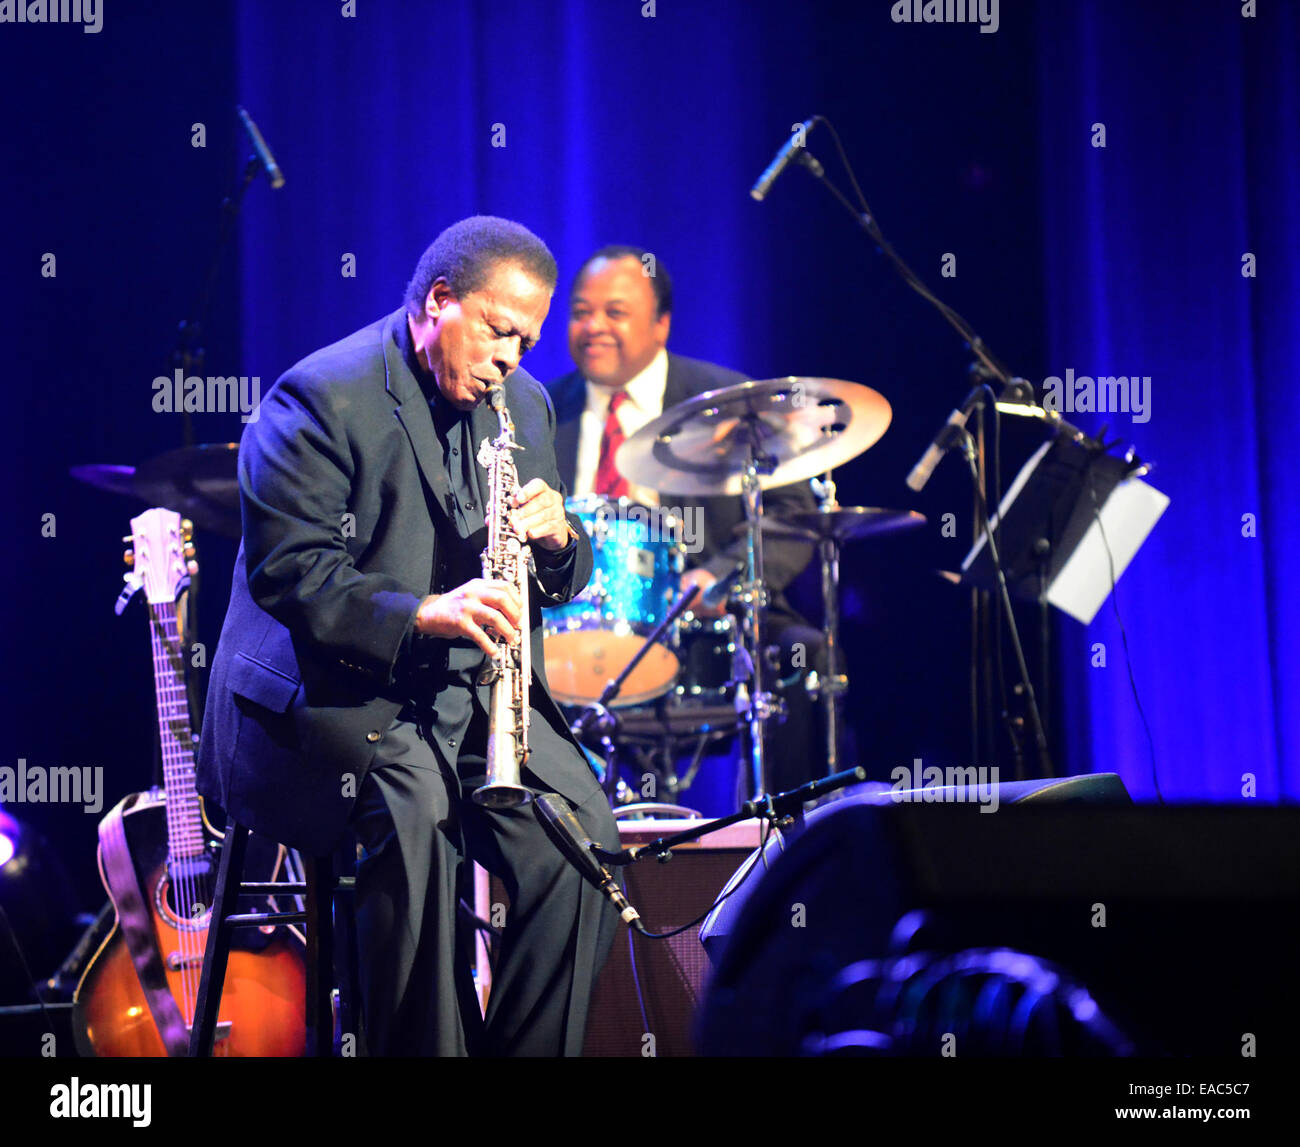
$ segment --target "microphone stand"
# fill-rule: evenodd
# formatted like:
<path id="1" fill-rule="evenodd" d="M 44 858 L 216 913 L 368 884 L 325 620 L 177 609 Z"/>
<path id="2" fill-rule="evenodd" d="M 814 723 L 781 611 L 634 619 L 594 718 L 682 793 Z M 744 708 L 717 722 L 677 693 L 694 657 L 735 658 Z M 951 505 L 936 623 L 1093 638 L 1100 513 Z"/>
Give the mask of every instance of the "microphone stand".
<path id="1" fill-rule="evenodd" d="M 217 241 L 198 295 L 189 317 L 182 319 L 177 329 L 177 339 L 170 358 L 172 369 L 182 371 L 182 379 L 204 373 L 205 349 L 197 342 L 203 335 L 225 250 L 229 244 L 247 189 L 265 165 L 255 152 L 246 161 L 237 189 L 221 201 L 221 220 Z M 185 689 L 195 735 L 201 730 L 204 714 L 204 699 L 196 674 L 189 672 L 190 665 L 187 657 L 184 661 Z M 198 586 L 194 583 L 185 603 L 184 614 L 188 642 L 191 646 L 199 640 Z M 186 404 L 182 403 L 182 447 L 195 446 L 193 420 Z M 161 777 L 161 755 L 156 761 L 157 776 Z"/>
<path id="2" fill-rule="evenodd" d="M 879 249 L 907 285 L 931 303 L 964 340 L 975 357 L 969 369 L 976 382 L 961 409 L 966 418 L 984 401 L 987 384 L 996 380 L 1003 387 L 994 402 L 1036 407 L 1032 385 L 1025 379 L 1012 376 L 963 317 L 935 296 L 890 245 L 871 213 L 833 125 L 822 117 L 820 121 L 826 124 L 863 209 L 859 211 L 826 176 L 823 166 L 802 146 L 794 159 L 838 200 Z M 940 444 L 947 450 L 958 444 L 969 461 L 982 521 L 999 582 L 1000 594 L 1021 677 L 1021 685 L 1042 767 L 1046 776 L 1054 775 L 1042 720 L 1022 650 L 1016 620 L 1013 613 L 988 514 L 982 428 L 981 424 L 978 446 L 966 428 L 949 426 L 942 430 Z M 1043 410 L 1043 417 L 1050 423 L 1060 423 L 1059 414 Z M 988 591 L 978 590 L 984 609 L 988 607 Z M 972 604 L 978 613 L 978 605 L 974 599 Z"/>
<path id="3" fill-rule="evenodd" d="M 866 770 L 859 767 L 805 785 L 777 796 L 766 795 L 748 801 L 732 816 L 705 822 L 696 827 L 626 850 L 608 850 L 587 836 L 567 802 L 557 794 L 543 794 L 536 802 L 536 812 L 543 830 L 567 860 L 615 906 L 622 920 L 648 939 L 667 939 L 703 920 L 708 912 L 692 922 L 664 934 L 649 931 L 605 864 L 624 866 L 653 854 L 662 862 L 671 860 L 671 848 L 699 838 L 709 832 L 759 815 L 776 826 L 789 825 L 804 803 L 848 784 L 866 780 Z M 709 908 L 710 913 L 730 893 L 726 893 Z"/>
<path id="4" fill-rule="evenodd" d="M 617 865 L 628 865 L 652 855 L 662 860 L 670 859 L 673 848 L 740 821 L 757 817 L 779 824 L 797 814 L 805 803 L 853 783 L 866 781 L 866 770 L 860 766 L 812 781 L 779 795 L 765 795 L 746 801 L 734 815 L 702 822 L 697 826 L 626 850 L 610 851 L 593 844 L 590 851 L 602 862 Z"/>

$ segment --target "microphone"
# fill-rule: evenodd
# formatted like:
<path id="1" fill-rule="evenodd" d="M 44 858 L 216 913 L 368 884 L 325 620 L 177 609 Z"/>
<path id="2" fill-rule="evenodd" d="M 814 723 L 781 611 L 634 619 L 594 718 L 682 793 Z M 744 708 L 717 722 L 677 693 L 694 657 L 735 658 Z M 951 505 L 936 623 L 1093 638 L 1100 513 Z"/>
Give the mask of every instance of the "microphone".
<path id="1" fill-rule="evenodd" d="M 918 494 L 928 482 L 934 470 L 949 448 L 956 435 L 963 430 L 972 410 L 982 393 L 982 387 L 977 387 L 972 390 L 961 408 L 952 410 L 947 420 L 921 458 L 906 478 L 906 486 Z"/>
<path id="2" fill-rule="evenodd" d="M 610 873 L 591 851 L 594 844 L 563 797 L 556 794 L 544 794 L 536 799 L 534 803 L 541 824 L 552 842 L 585 878 L 604 893 L 618 910 L 622 921 L 644 933 L 645 929 L 637 911 L 628 901 Z"/>
<path id="3" fill-rule="evenodd" d="M 815 174 L 820 174 L 820 164 L 804 151 L 804 142 L 807 135 L 822 117 L 814 116 L 802 123 L 780 149 L 771 163 L 760 176 L 751 189 L 750 194 L 755 201 L 762 202 L 768 193 L 772 185 L 789 164 L 796 158 L 797 153 L 804 153 L 804 162 L 811 162 Z"/>
<path id="4" fill-rule="evenodd" d="M 285 179 L 269 148 L 256 125 L 242 106 L 237 106 L 237 112 L 257 156 L 268 177 L 272 189 L 278 189 L 284 185 Z"/>
<path id="5" fill-rule="evenodd" d="M 732 572 L 710 584 L 700 595 L 700 605 L 708 609 L 715 609 L 726 604 L 730 595 L 731 591 L 743 576 L 746 568 L 744 564 L 738 564 Z"/>
<path id="6" fill-rule="evenodd" d="M 602 739 L 614 732 L 616 721 L 605 706 L 597 702 L 588 706 L 570 725 L 570 731 L 581 744 L 592 748 L 586 737 L 591 736 L 597 746 L 601 743 Z"/>

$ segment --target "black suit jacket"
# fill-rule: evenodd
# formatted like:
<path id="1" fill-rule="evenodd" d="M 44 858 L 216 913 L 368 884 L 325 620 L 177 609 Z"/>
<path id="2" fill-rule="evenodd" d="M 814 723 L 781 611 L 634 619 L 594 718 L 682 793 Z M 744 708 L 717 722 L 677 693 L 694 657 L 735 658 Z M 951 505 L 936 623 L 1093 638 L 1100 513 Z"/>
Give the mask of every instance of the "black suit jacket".
<path id="1" fill-rule="evenodd" d="M 695 497 L 664 494 L 664 503 L 690 510 L 698 508 L 703 526 L 699 552 L 687 555 L 688 568 L 703 567 L 718 578 L 727 575 L 745 560 L 746 540 L 734 533 L 735 527 L 746 520 L 741 497 Z M 586 404 L 586 382 L 577 370 L 546 383 L 556 410 L 555 450 L 560 474 L 566 489 L 573 489 L 581 416 Z M 779 625 L 783 620 L 799 620 L 784 598 L 783 590 L 806 567 L 814 551 L 810 543 L 765 540 L 763 550 L 765 580 L 770 594 L 769 617 Z M 710 363 L 669 353 L 663 409 L 702 393 L 747 381 L 744 374 Z M 764 514 L 778 513 L 786 509 L 811 510 L 817 508 L 808 482 L 763 491 Z"/>
<path id="2" fill-rule="evenodd" d="M 241 442 L 238 463 L 243 529 L 229 606 L 211 673 L 198 767 L 199 791 L 259 833 L 316 854 L 337 843 L 381 737 L 409 699 L 408 679 L 417 661 L 446 664 L 447 641 L 412 636 L 413 617 L 431 585 L 446 519 L 432 504 L 446 505 L 452 489 L 426 397 L 403 351 L 408 339 L 402 309 L 295 364 L 266 395 Z M 528 373 L 517 369 L 504 384 L 520 450 L 515 457 L 521 486 L 538 476 L 563 494 L 552 448 L 555 412 L 545 391 Z M 590 544 L 580 527 L 579 540 L 561 560 L 537 552 L 543 587 L 533 586 L 531 624 L 536 707 L 555 709 L 544 684 L 540 603 L 564 603 L 585 586 L 592 569 Z M 570 799 L 582 800 L 598 787 L 594 776 L 547 778 L 547 762 L 533 760 L 529 767 Z M 483 402 L 473 414 L 473 442 L 498 434 L 497 417 Z"/>

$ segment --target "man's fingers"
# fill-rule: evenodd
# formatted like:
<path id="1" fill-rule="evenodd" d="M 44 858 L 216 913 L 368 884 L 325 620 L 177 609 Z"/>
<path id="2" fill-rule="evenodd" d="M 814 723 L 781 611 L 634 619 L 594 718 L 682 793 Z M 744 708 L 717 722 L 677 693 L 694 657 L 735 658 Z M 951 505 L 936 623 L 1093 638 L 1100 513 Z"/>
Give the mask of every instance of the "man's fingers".
<path id="1" fill-rule="evenodd" d="M 513 521 L 517 532 L 527 535 L 531 532 L 551 533 L 561 521 L 561 516 L 544 508 L 535 509 L 531 508 L 516 511 Z"/>
<path id="2" fill-rule="evenodd" d="M 515 505 L 520 506 L 549 491 L 550 487 L 540 478 L 535 478 L 522 487 L 515 495 Z"/>
<path id="3" fill-rule="evenodd" d="M 485 587 L 476 596 L 478 600 L 488 606 L 505 614 L 513 626 L 522 622 L 522 603 L 516 587 L 504 582 L 486 582 Z"/>
<path id="4" fill-rule="evenodd" d="M 492 640 L 469 615 L 463 615 L 461 621 L 462 629 L 465 635 L 471 638 L 486 655 L 495 657 L 496 647 Z"/>
<path id="5" fill-rule="evenodd" d="M 497 634 L 506 639 L 508 643 L 513 644 L 517 640 L 519 631 L 507 615 L 486 603 L 480 602 L 478 607 L 471 616 L 476 623 L 485 630 L 491 629 L 493 633 Z"/>

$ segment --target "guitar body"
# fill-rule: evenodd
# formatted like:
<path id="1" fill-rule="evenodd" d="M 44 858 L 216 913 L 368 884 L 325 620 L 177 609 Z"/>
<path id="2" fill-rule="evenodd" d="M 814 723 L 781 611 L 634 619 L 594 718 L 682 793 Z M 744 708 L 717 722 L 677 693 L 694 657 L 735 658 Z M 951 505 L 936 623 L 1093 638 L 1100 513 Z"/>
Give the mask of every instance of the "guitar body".
<path id="1" fill-rule="evenodd" d="M 206 857 L 189 865 L 183 885 L 174 884 L 170 871 L 165 793 L 153 790 L 141 794 L 123 817 L 123 825 L 141 889 L 147 900 L 151 928 L 173 998 L 188 1028 L 193 1019 L 219 856 L 220 837 L 202 817 Z M 235 929 L 221 1000 L 214 1056 L 296 1057 L 305 1053 L 305 966 L 302 939 L 294 929 L 283 927 Z M 109 1057 L 162 1057 L 167 1054 L 122 931 L 120 906 L 115 903 L 120 919 L 85 971 L 74 998 L 74 1029 L 81 1053 Z M 246 879 L 275 879 L 284 853 L 279 847 L 250 836 Z M 257 910 L 252 897 L 241 899 L 240 911 Z"/>

